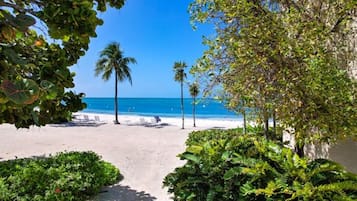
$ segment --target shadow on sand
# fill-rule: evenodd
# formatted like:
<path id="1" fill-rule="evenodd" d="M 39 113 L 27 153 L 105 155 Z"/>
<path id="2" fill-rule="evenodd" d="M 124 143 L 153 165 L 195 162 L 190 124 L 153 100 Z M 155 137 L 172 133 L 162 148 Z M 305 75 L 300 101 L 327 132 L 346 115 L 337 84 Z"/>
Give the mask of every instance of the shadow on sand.
<path id="1" fill-rule="evenodd" d="M 105 187 L 99 194 L 92 199 L 92 201 L 152 201 L 157 200 L 157 198 L 152 196 L 148 193 L 141 191 L 139 192 L 133 189 L 132 189 L 128 186 L 123 186 L 118 184 L 109 187 Z"/>
<path id="2" fill-rule="evenodd" d="M 138 123 L 126 124 L 129 126 L 141 126 L 145 127 L 158 128 L 163 128 L 168 126 L 172 126 L 170 124 L 166 123 L 150 123 L 146 122 L 144 123 Z"/>
<path id="3" fill-rule="evenodd" d="M 226 129 L 226 127 L 218 126 L 213 126 L 215 127 L 211 127 L 204 130 L 213 130 L 211 129 L 216 130 Z"/>
<path id="4" fill-rule="evenodd" d="M 54 127 L 97 127 L 107 124 L 103 122 L 87 121 L 77 121 L 75 122 L 71 121 L 73 122 L 69 122 L 58 124 L 52 124 L 49 126 Z"/>

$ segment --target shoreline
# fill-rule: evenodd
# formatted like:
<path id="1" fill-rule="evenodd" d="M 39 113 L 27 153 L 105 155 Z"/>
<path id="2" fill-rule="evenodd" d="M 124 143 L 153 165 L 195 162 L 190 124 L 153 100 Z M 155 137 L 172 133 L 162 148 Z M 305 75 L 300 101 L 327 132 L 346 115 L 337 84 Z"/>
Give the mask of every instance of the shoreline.
<path id="1" fill-rule="evenodd" d="M 226 120 L 243 120 L 243 117 L 240 115 L 230 115 L 220 114 L 222 115 L 216 114 L 196 114 L 196 118 L 199 119 L 207 119 Z M 153 116 L 159 116 L 166 117 L 171 118 L 169 117 L 176 118 L 181 118 L 181 114 L 167 113 L 138 113 L 132 112 L 118 111 L 118 115 L 129 116 L 144 116 L 148 117 Z M 95 110 L 91 110 L 85 109 L 76 113 L 80 113 L 99 114 L 108 115 L 115 115 L 114 111 Z M 193 117 L 192 113 L 185 113 L 185 119 L 186 117 L 190 118 L 194 118 Z"/>
<path id="2" fill-rule="evenodd" d="M 193 118 L 185 116 L 184 125 L 188 128 L 200 130 L 214 128 L 228 129 L 233 128 L 242 127 L 243 123 L 243 120 L 238 118 L 237 119 L 225 118 L 204 118 L 196 117 L 196 127 L 193 127 Z M 138 125 L 146 123 L 156 123 L 154 119 L 154 115 L 136 115 L 118 114 L 118 120 L 121 124 L 128 125 Z M 92 121 L 99 118 L 101 122 L 109 123 L 113 123 L 115 116 L 114 114 L 109 114 L 86 112 L 77 112 L 72 114 L 76 117 L 74 120 L 85 120 L 83 116 L 88 115 L 88 119 Z M 168 124 L 174 126 L 181 127 L 182 121 L 182 117 L 173 117 L 159 116 L 161 120 L 158 124 Z"/>

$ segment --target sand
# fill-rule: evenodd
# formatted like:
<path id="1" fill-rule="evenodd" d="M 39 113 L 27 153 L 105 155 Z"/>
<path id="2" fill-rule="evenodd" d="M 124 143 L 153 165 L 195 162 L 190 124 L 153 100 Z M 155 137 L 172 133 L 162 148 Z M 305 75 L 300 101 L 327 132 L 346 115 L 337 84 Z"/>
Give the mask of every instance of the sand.
<path id="1" fill-rule="evenodd" d="M 74 121 L 70 123 L 58 125 L 48 125 L 44 127 L 32 127 L 29 129 L 17 129 L 12 125 L 5 124 L 0 126 L 0 134 L 1 138 L 0 147 L 0 160 L 47 155 L 65 151 L 93 151 L 102 156 L 103 159 L 113 164 L 120 169 L 124 179 L 117 184 L 104 188 L 100 194 L 92 199 L 96 201 L 165 201 L 170 200 L 170 196 L 162 185 L 163 178 L 177 167 L 183 165 L 185 161 L 181 161 L 176 156 L 185 150 L 185 142 L 189 133 L 195 130 L 200 130 L 214 128 L 235 128 L 243 122 L 231 120 L 205 119 L 197 119 L 196 122 L 197 127 L 193 127 L 193 121 L 191 118 L 185 119 L 185 129 L 181 129 L 181 118 L 169 118 L 161 117 L 162 122 L 156 123 L 152 117 L 129 116 L 119 116 L 120 126 L 113 123 L 114 116 L 112 115 L 77 113 Z"/>

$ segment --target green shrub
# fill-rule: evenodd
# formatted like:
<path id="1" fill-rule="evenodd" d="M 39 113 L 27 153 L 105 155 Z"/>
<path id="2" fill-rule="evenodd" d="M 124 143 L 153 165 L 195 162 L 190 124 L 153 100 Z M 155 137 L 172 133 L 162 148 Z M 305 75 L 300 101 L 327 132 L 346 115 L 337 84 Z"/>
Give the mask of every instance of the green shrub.
<path id="1" fill-rule="evenodd" d="M 46 158 L 42 157 L 25 159 L 20 159 L 0 162 L 0 200 L 5 201 L 21 200 L 22 201 L 42 201 L 59 200 L 64 201 L 71 200 L 76 201 L 85 200 L 99 192 L 100 188 L 104 186 L 116 183 L 119 179 L 120 173 L 118 169 L 109 163 L 102 161 L 98 155 L 93 152 L 69 152 L 67 153 L 59 153 L 55 156 Z"/>
<path id="2" fill-rule="evenodd" d="M 332 161 L 319 159 L 319 160 L 310 161 L 306 158 L 301 158 L 289 149 L 270 141 L 265 140 L 263 137 L 252 135 L 240 135 L 235 131 L 215 131 L 205 131 L 195 132 L 191 134 L 187 142 L 188 146 L 185 152 L 180 154 L 180 158 L 187 161 L 185 165 L 175 169 L 175 171 L 166 176 L 164 180 L 164 186 L 168 187 L 168 191 L 174 195 L 174 200 L 179 201 L 233 201 L 237 200 L 250 201 L 256 201 L 289 200 L 293 201 L 304 200 L 357 200 L 357 175 L 347 172 L 338 164 Z"/>
<path id="3" fill-rule="evenodd" d="M 187 140 L 186 141 L 186 145 L 189 146 L 196 144 L 201 144 L 210 140 L 216 140 L 223 139 L 228 140 L 241 135 L 243 134 L 243 128 L 236 128 L 232 129 L 223 130 L 219 129 L 214 129 L 202 131 L 195 131 L 191 132 Z M 255 135 L 259 136 L 264 137 L 264 128 L 261 126 L 247 126 L 247 133 L 251 135 Z M 277 143 L 282 141 L 282 132 L 281 128 L 277 128 L 277 132 L 274 137 L 274 135 L 272 129 L 271 127 L 269 130 L 270 139 L 276 139 Z"/>
<path id="4" fill-rule="evenodd" d="M 223 139 L 227 140 L 232 138 L 238 136 L 242 135 L 243 131 L 242 128 L 237 128 L 233 129 L 225 130 L 215 129 L 203 131 L 195 131 L 191 132 L 186 141 L 186 145 L 188 146 L 205 144 L 203 143 L 213 140 L 219 140 Z"/>

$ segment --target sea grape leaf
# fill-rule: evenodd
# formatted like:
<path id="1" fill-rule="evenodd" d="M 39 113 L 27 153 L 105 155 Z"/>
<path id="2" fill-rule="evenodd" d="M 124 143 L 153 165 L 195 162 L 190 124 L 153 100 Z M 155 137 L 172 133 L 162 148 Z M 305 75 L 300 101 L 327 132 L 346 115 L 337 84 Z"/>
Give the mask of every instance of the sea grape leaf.
<path id="1" fill-rule="evenodd" d="M 25 62 L 16 52 L 16 51 L 11 48 L 4 47 L 3 50 L 3 54 L 13 63 L 19 64 L 20 65 L 24 65 L 25 63 Z"/>
<path id="2" fill-rule="evenodd" d="M 1 28 L 1 35 L 4 39 L 9 41 L 13 40 L 16 36 L 16 33 L 13 27 L 7 25 L 3 25 Z"/>
<path id="3" fill-rule="evenodd" d="M 56 98 L 58 93 L 56 86 L 57 85 L 55 85 L 51 82 L 46 80 L 42 80 L 40 84 L 41 88 L 43 88 L 47 93 L 46 98 L 51 100 Z"/>
<path id="4" fill-rule="evenodd" d="M 12 101 L 17 104 L 31 104 L 37 100 L 39 95 L 39 88 L 36 82 L 30 79 L 23 79 L 21 80 L 12 81 L 8 80 L 4 80 L 1 85 L 1 88 L 6 96 Z"/>
<path id="5" fill-rule="evenodd" d="M 84 108 L 85 104 L 81 101 L 81 96 L 67 90 L 74 87 L 73 76 L 70 72 L 69 67 L 75 64 L 89 47 L 90 38 L 96 37 L 96 29 L 103 21 L 98 18 L 95 7 L 96 1 L 74 1 L 70 0 L 58 1 L 25 1 L 15 0 L 0 6 L 0 16 L 2 23 L 0 27 L 0 70 L 2 78 L 0 82 L 0 113 L 10 115 L 0 115 L 0 123 L 11 123 L 18 127 L 27 128 L 31 125 L 44 125 L 51 122 L 61 121 L 71 116 L 70 112 L 75 112 Z M 108 5 L 118 8 L 122 7 L 124 0 L 100 0 L 103 12 Z M 49 37 L 43 37 L 34 26 L 39 22 L 45 26 Z M 39 115 L 38 111 L 34 111 L 31 117 L 31 112 L 35 106 L 39 106 L 47 113 Z M 61 44 L 53 43 L 51 39 L 59 39 Z M 57 107 L 64 100 L 67 107 Z M 42 82 L 36 80 L 48 79 L 52 83 Z M 32 80 L 22 80 L 25 77 Z"/>
<path id="6" fill-rule="evenodd" d="M 32 118 L 34 121 L 36 125 L 40 126 L 40 122 L 38 113 L 34 111 L 32 111 L 31 114 Z"/>
<path id="7" fill-rule="evenodd" d="M 6 95 L 0 92 L 0 104 L 3 104 L 8 102 L 10 100 L 5 96 Z"/>
<path id="8" fill-rule="evenodd" d="M 21 31 L 25 31 L 29 28 L 27 27 L 34 25 L 36 22 L 36 20 L 31 16 L 24 14 L 20 14 L 18 15 L 17 15 L 14 21 L 14 25 Z"/>

